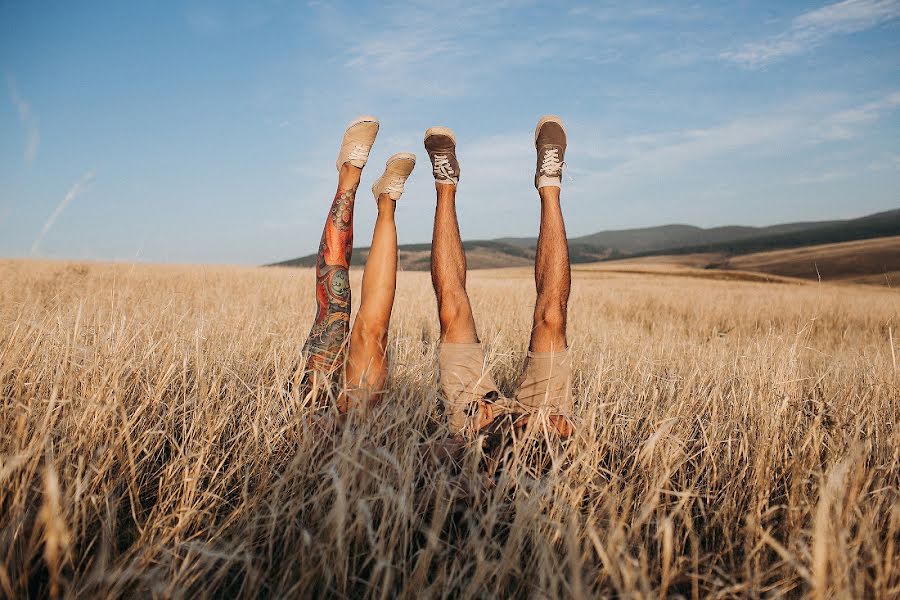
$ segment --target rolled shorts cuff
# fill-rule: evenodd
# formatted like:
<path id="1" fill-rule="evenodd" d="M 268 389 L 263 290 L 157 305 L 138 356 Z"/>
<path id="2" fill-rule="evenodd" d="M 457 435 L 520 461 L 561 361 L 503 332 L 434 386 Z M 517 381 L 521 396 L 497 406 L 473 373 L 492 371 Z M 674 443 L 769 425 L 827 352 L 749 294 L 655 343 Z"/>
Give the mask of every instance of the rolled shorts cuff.
<path id="1" fill-rule="evenodd" d="M 442 342 L 439 349 L 439 378 L 451 430 L 456 433 L 465 428 L 472 404 L 478 402 L 490 393 L 499 394 L 498 389 L 490 373 L 484 357 L 483 349 L 480 343 L 450 343 Z"/>
<path id="2" fill-rule="evenodd" d="M 531 410 L 566 416 L 571 416 L 574 406 L 572 391 L 572 375 L 570 350 L 567 348 L 561 351 L 537 352 L 529 351 L 526 356 L 524 372 L 516 396 L 518 402 Z"/>

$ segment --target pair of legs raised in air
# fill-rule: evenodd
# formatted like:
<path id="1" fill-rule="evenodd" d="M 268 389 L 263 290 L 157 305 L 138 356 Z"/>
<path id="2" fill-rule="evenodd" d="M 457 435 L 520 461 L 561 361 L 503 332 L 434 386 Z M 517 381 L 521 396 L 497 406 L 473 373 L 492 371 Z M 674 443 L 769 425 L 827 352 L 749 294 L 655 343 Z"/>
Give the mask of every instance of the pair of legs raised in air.
<path id="1" fill-rule="evenodd" d="M 512 413 L 517 425 L 524 426 L 532 415 L 542 414 L 559 434 L 567 437 L 574 431 L 572 421 L 571 371 L 569 362 L 566 333 L 567 308 L 571 279 L 567 242 L 560 202 L 560 188 L 566 141 L 565 131 L 559 117 L 546 116 L 539 121 L 535 133 L 537 160 L 535 183 L 540 200 L 540 228 L 535 257 L 535 279 L 537 291 L 529 349 L 524 370 L 517 387 L 516 398 L 502 398 L 490 375 L 480 344 L 466 287 L 466 262 L 456 214 L 456 200 L 460 169 L 453 131 L 442 127 L 430 128 L 426 134 L 425 145 L 433 166 L 437 196 L 432 246 L 431 274 L 437 301 L 441 332 L 440 378 L 452 433 L 472 433 L 483 429 L 502 413 Z"/>
<path id="2" fill-rule="evenodd" d="M 426 132 L 425 145 L 434 171 L 437 197 L 432 246 L 432 279 L 437 300 L 441 332 L 440 381 L 452 434 L 476 433 L 502 414 L 512 414 L 516 425 L 526 425 L 534 415 L 542 415 L 564 437 L 572 433 L 571 373 L 566 336 L 566 320 L 570 283 L 568 247 L 560 204 L 560 186 L 566 143 L 565 131 L 560 118 L 549 116 L 540 119 L 534 135 L 537 158 L 535 181 L 541 205 L 541 222 L 535 260 L 536 301 L 529 349 L 515 398 L 502 398 L 490 375 L 479 340 L 466 288 L 466 262 L 456 214 L 456 196 L 460 170 L 453 131 L 435 126 Z M 378 399 L 387 378 L 387 337 L 396 284 L 397 238 L 394 216 L 395 205 L 415 164 L 415 155 L 403 153 L 392 156 L 372 189 L 378 205 L 378 216 L 363 276 L 361 306 L 351 333 L 349 267 L 352 249 L 353 215 L 356 190 L 379 124 L 373 117 L 360 117 L 347 127 L 337 162 L 339 182 L 320 243 L 316 272 L 317 315 L 304 348 L 307 381 L 336 384 L 337 407 L 342 414 L 355 405 L 366 405 Z"/>
<path id="3" fill-rule="evenodd" d="M 352 122 L 346 129 L 337 161 L 339 176 L 338 187 L 327 218 L 319 247 L 316 269 L 316 315 L 304 348 L 307 383 L 318 389 L 336 389 L 338 411 L 344 413 L 353 405 L 368 404 L 377 400 L 384 387 L 387 376 L 387 337 L 396 284 L 397 256 L 397 234 L 394 218 L 395 206 L 415 165 L 415 156 L 410 153 L 398 153 L 389 158 L 384 172 L 372 186 L 378 209 L 371 247 L 364 269 L 360 309 L 350 332 L 351 298 L 349 268 L 352 250 L 354 203 L 362 172 L 378 131 L 379 123 L 374 117 L 360 117 Z"/>

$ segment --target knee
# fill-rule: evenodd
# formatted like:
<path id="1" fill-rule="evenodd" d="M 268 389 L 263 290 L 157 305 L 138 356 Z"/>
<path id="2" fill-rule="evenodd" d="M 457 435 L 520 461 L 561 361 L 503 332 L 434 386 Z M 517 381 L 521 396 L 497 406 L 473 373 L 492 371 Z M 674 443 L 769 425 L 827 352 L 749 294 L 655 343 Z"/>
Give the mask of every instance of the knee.
<path id="1" fill-rule="evenodd" d="M 535 324 L 553 332 L 565 333 L 567 316 L 566 306 L 556 303 L 547 303 L 536 307 L 534 316 Z"/>
<path id="2" fill-rule="evenodd" d="M 369 317 L 361 313 L 357 318 L 357 323 L 354 329 L 354 334 L 360 337 L 362 342 L 366 344 L 378 343 L 382 343 L 387 336 L 389 327 L 389 320 L 385 319 Z"/>
<path id="3" fill-rule="evenodd" d="M 466 317 L 469 311 L 468 306 L 468 299 L 464 292 L 461 293 L 447 294 L 439 298 L 438 302 L 439 306 L 439 317 L 442 328 L 447 329 Z"/>

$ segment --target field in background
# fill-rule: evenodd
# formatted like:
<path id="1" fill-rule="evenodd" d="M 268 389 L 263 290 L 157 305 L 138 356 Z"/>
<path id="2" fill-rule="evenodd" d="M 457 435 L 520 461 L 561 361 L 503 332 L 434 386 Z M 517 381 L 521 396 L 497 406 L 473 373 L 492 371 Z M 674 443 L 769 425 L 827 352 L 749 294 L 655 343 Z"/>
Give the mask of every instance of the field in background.
<path id="1" fill-rule="evenodd" d="M 614 272 L 651 273 L 661 274 L 668 272 L 704 278 L 730 279 L 746 279 L 787 282 L 789 278 L 828 282 L 862 283 L 896 287 L 900 286 L 900 236 L 894 236 L 839 243 L 818 245 L 732 256 L 720 253 L 701 253 L 652 256 L 576 266 L 585 269 L 596 269 Z"/>
<path id="2" fill-rule="evenodd" d="M 843 281 L 878 284 L 896 287 L 900 286 L 900 236 L 814 246 L 785 250 L 757 253 L 733 257 L 728 260 L 727 268 L 740 269 L 815 280 L 820 278 L 827 281 Z M 881 265 L 880 269 L 874 273 L 870 265 Z"/>
<path id="3" fill-rule="evenodd" d="M 461 467 L 423 462 L 421 446 L 444 436 L 436 399 L 435 362 L 436 318 L 427 273 L 401 273 L 391 336 L 392 374 L 387 402 L 367 420 L 357 418 L 331 438 L 311 423 L 312 402 L 295 387 L 297 358 L 313 314 L 312 273 L 306 270 L 144 266 L 0 261 L 0 592 L 8 596 L 401 596 L 723 596 L 800 595 L 889 598 L 900 594 L 900 364 L 900 292 L 885 287 L 746 281 L 577 268 L 569 319 L 580 427 L 575 440 L 548 472 L 534 478 L 527 463 L 503 471 L 494 489 L 472 486 L 478 458 L 474 450 Z M 469 287 L 479 327 L 500 387 L 510 389 L 523 362 L 534 292 L 528 269 L 472 272 Z"/>
<path id="4" fill-rule="evenodd" d="M 703 278 L 778 281 L 785 277 L 827 282 L 865 283 L 895 287 L 900 286 L 900 235 L 852 241 L 737 254 L 722 251 L 684 252 L 608 260 L 612 251 L 570 244 L 571 259 L 574 267 L 581 270 L 598 270 L 627 273 L 653 273 L 672 272 L 674 267 L 683 274 Z M 514 267 L 531 268 L 534 262 L 534 248 L 525 245 L 530 238 L 522 240 L 506 240 L 465 242 L 469 270 Z M 402 245 L 399 252 L 400 269 L 424 272 L 430 270 L 430 244 Z M 368 248 L 354 250 L 354 264 L 364 265 Z M 308 266 L 314 264 L 315 255 L 280 265 Z M 697 269 L 719 272 L 700 274 Z"/>
<path id="5" fill-rule="evenodd" d="M 786 223 L 764 227 L 730 226 L 704 228 L 681 224 L 622 230 L 610 230 L 569 238 L 570 262 L 580 265 L 608 260 L 656 263 L 660 261 L 685 265 L 753 271 L 827 281 L 842 280 L 893 286 L 900 271 L 900 208 L 849 220 Z M 509 237 L 492 240 L 464 241 L 469 270 L 533 266 L 537 239 L 533 237 Z M 430 270 L 430 244 L 400 244 L 398 255 L 400 268 L 404 270 Z M 315 267 L 317 256 L 311 255 L 280 262 L 273 266 Z M 354 248 L 351 265 L 364 265 L 370 248 Z M 701 258 L 707 261 L 702 265 L 692 264 Z"/>

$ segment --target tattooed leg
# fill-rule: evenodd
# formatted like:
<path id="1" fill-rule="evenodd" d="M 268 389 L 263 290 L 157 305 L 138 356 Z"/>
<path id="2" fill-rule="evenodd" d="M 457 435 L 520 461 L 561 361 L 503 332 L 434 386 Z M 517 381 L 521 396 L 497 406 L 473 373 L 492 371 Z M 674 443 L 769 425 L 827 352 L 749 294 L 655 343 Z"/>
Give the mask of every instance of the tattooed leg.
<path id="1" fill-rule="evenodd" d="M 304 347 L 304 353 L 307 358 L 307 372 L 320 372 L 330 377 L 340 370 L 343 365 L 350 324 L 351 296 L 349 280 L 349 267 L 352 250 L 353 216 L 355 194 L 362 170 L 347 163 L 342 166 L 338 189 L 327 218 L 319 248 L 316 270 L 316 296 L 317 302 L 315 319 Z"/>

